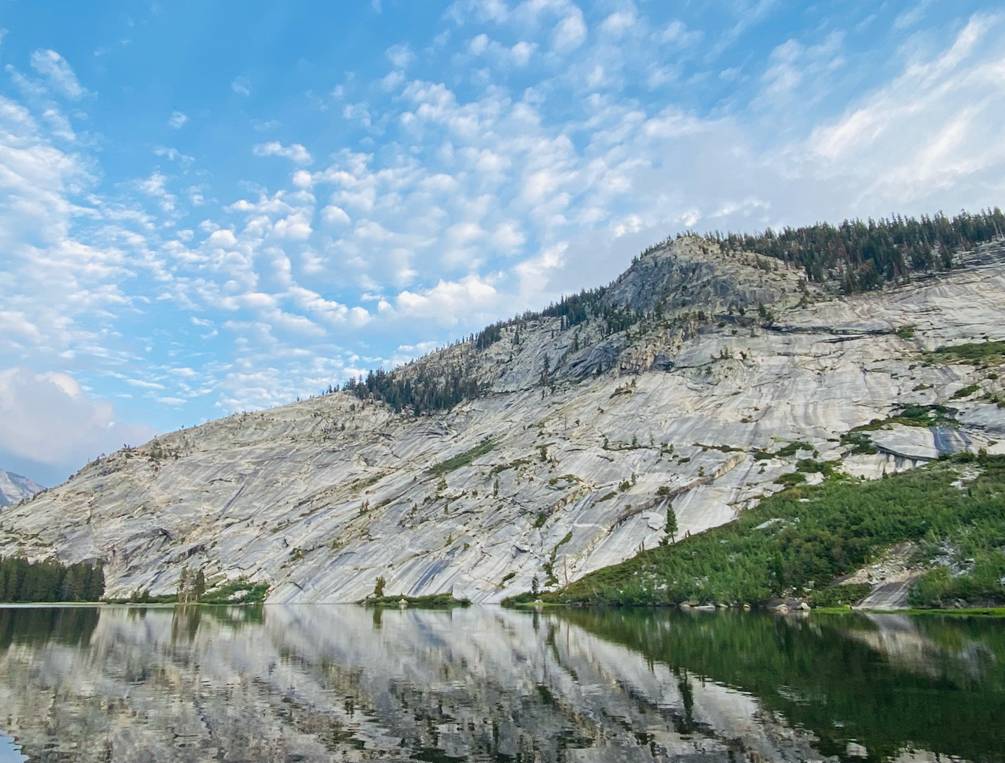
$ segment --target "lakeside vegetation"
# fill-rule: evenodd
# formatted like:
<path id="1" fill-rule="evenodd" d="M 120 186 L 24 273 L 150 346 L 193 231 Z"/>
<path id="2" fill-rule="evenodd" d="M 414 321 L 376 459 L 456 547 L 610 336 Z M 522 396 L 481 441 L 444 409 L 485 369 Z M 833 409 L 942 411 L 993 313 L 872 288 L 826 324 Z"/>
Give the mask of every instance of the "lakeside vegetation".
<path id="1" fill-rule="evenodd" d="M 470 606 L 471 602 L 466 599 L 456 599 L 448 593 L 435 593 L 428 596 L 403 596 L 399 595 L 379 596 L 369 596 L 358 603 L 368 607 L 390 607 L 397 608 L 403 606 L 411 607 L 417 609 L 450 609 L 454 607 L 463 607 Z"/>
<path id="2" fill-rule="evenodd" d="M 64 565 L 56 561 L 31 562 L 20 557 L 0 558 L 0 603 L 83 602 L 96 602 L 101 600 L 105 589 L 104 573 L 101 565 L 82 563 Z"/>
<path id="3" fill-rule="evenodd" d="M 736 521 L 668 545 L 647 550 L 622 563 L 596 571 L 557 591 L 540 594 L 546 603 L 655 606 L 688 603 L 763 604 L 780 596 L 802 596 L 823 606 L 843 605 L 841 589 L 833 586 L 837 579 L 866 565 L 893 544 L 912 540 L 918 548 L 916 563 L 932 565 L 933 571 L 924 577 L 911 598 L 915 606 L 945 606 L 960 601 L 982 607 L 1005 602 L 1005 456 L 961 455 L 873 481 L 861 481 L 834 474 L 816 486 L 796 485 L 761 501 L 757 507 L 743 512 Z M 532 593 L 510 599 L 514 605 L 534 600 Z"/>
<path id="4" fill-rule="evenodd" d="M 470 601 L 463 599 L 457 599 L 449 594 L 435 594 L 415 597 L 399 595 L 371 596 L 359 602 L 362 606 L 380 608 L 398 608 L 404 606 L 409 608 L 430 609 L 448 609 L 456 607 L 470 607 Z"/>
<path id="5" fill-rule="evenodd" d="M 375 582 L 373 593 L 357 603 L 366 607 L 381 608 L 389 608 L 408 607 L 426 609 L 446 609 L 471 606 L 467 599 L 456 599 L 450 594 L 436 594 L 420 596 L 408 596 L 401 594 L 387 594 L 385 590 L 386 586 L 386 579 L 380 575 Z"/>
<path id="6" fill-rule="evenodd" d="M 222 583 L 207 590 L 205 577 L 201 571 L 189 574 L 187 569 L 182 572 L 177 592 L 173 594 L 152 595 L 149 590 L 138 590 L 127 598 L 105 599 L 109 603 L 121 604 L 208 605 L 233 605 L 260 604 L 265 601 L 270 587 L 268 583 L 250 581 L 243 578 Z"/>

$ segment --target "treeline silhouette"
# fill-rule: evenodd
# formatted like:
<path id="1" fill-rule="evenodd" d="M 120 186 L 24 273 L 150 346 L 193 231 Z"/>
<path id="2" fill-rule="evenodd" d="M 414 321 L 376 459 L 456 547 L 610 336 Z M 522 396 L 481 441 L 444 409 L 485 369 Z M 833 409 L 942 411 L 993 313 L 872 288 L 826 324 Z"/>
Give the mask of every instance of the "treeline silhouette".
<path id="1" fill-rule="evenodd" d="M 750 251 L 802 266 L 810 281 L 823 282 L 840 271 L 843 291 L 850 293 L 874 289 L 912 273 L 952 267 L 952 253 L 1001 237 L 1005 232 L 1005 215 L 998 207 L 974 213 L 963 212 L 951 218 L 942 213 L 918 218 L 898 216 L 876 220 L 846 220 L 837 226 L 826 223 L 797 228 L 787 227 L 777 232 L 770 229 L 758 234 L 711 234 L 706 238 L 718 242 L 725 251 Z"/>
<path id="2" fill-rule="evenodd" d="M 104 594 L 105 582 L 102 566 L 80 563 L 65 566 L 55 561 L 30 562 L 20 557 L 0 558 L 0 602 L 98 602 Z"/>
<path id="3" fill-rule="evenodd" d="M 349 380 L 341 389 L 361 399 L 378 399 L 399 412 L 407 408 L 416 414 L 449 409 L 463 400 L 475 397 L 482 391 L 481 386 L 465 367 L 457 366 L 444 372 L 438 369 L 435 373 L 427 373 L 425 369 L 417 368 L 407 376 L 399 371 L 387 371 L 380 369 L 369 372 L 365 378 Z"/>
<path id="4" fill-rule="evenodd" d="M 846 220 L 837 226 L 826 223 L 747 234 L 713 232 L 702 237 L 717 244 L 726 252 L 753 252 L 802 267 L 809 281 L 822 283 L 836 278 L 844 293 L 867 291 L 900 279 L 913 272 L 950 269 L 954 253 L 1005 236 L 1005 214 L 997 207 L 975 213 L 962 212 L 950 218 L 942 213 L 917 218 L 898 216 L 876 220 Z M 440 367 L 410 365 L 407 370 L 371 370 L 365 378 L 352 379 L 340 388 L 362 399 L 379 399 L 397 411 L 410 410 L 417 414 L 448 409 L 481 393 L 483 387 L 475 380 L 471 364 L 459 364 L 444 373 Z M 562 298 L 539 312 L 527 312 L 512 319 L 496 322 L 457 343 L 469 343 L 477 351 L 484 351 L 501 340 L 510 328 L 512 345 L 519 346 L 522 326 L 545 317 L 560 318 L 559 330 L 564 331 L 592 320 L 600 321 L 600 333 L 605 337 L 631 328 L 647 315 L 607 301 L 610 286 L 588 289 Z M 680 232 L 646 249 L 634 261 L 668 245 L 673 239 L 694 235 Z M 654 303 L 653 313 L 658 319 L 662 306 Z M 579 350 L 578 334 L 574 349 Z"/>

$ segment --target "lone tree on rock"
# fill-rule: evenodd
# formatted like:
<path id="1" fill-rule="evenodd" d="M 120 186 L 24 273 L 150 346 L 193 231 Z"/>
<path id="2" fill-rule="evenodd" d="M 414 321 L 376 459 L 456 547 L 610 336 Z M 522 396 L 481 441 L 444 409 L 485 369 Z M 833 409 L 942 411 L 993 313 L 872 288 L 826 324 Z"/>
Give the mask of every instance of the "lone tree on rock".
<path id="1" fill-rule="evenodd" d="M 667 537 L 670 537 L 670 542 L 675 543 L 676 541 L 675 537 L 679 529 L 677 519 L 672 505 L 668 505 L 666 511 L 665 532 Z M 664 543 L 666 543 L 666 537 L 664 539 Z"/>

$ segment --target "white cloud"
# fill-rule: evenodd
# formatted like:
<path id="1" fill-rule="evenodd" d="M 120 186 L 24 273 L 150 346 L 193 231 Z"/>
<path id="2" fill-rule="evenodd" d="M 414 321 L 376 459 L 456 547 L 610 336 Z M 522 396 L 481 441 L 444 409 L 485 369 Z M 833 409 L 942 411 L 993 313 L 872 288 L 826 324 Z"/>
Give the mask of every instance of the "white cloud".
<path id="1" fill-rule="evenodd" d="M 31 57 L 31 66 L 41 75 L 47 79 L 51 86 L 64 96 L 73 100 L 79 100 L 86 92 L 78 81 L 76 76 L 72 69 L 65 59 L 58 52 L 48 49 L 41 49 L 34 52 Z"/>
<path id="2" fill-rule="evenodd" d="M 285 145 L 277 141 L 271 141 L 265 143 L 257 144 L 253 147 L 252 151 L 255 156 L 262 157 L 280 157 L 288 159 L 296 164 L 305 165 L 311 164 L 313 160 L 310 153 L 302 144 L 296 143 Z"/>
<path id="3" fill-rule="evenodd" d="M 472 56 L 488 56 L 501 66 L 513 66 L 522 67 L 528 64 L 537 48 L 536 42 L 520 41 L 508 47 L 501 44 L 482 33 L 472 38 L 468 43 L 467 49 Z"/>
<path id="4" fill-rule="evenodd" d="M 459 320 L 472 312 L 484 312 L 498 309 L 497 301 L 500 295 L 491 282 L 474 275 L 470 275 L 458 281 L 449 281 L 441 280 L 434 286 L 426 290 L 417 292 L 405 290 L 396 295 L 395 306 L 398 313 L 402 317 L 432 320 L 444 325 L 455 325 Z"/>
<path id="5" fill-rule="evenodd" d="M 572 7 L 556 26 L 552 35 L 552 48 L 561 53 L 567 53 L 581 46 L 587 37 L 587 28 L 581 11 L 577 7 Z"/>
<path id="6" fill-rule="evenodd" d="M 827 95 L 826 76 L 843 66 L 845 62 L 842 52 L 843 35 L 839 32 L 832 32 L 820 43 L 808 46 L 795 39 L 790 39 L 774 48 L 769 58 L 769 65 L 762 78 L 764 85 L 761 97 L 770 108 L 777 108 L 780 102 L 794 95 L 799 95 L 803 107 Z"/>
<path id="7" fill-rule="evenodd" d="M 480 55 L 486 51 L 490 43 L 490 39 L 485 33 L 481 33 L 469 40 L 468 49 L 474 55 Z"/>
<path id="8" fill-rule="evenodd" d="M 823 161 L 823 172 L 846 176 L 858 185 L 857 202 L 872 208 L 885 203 L 892 209 L 909 204 L 913 209 L 924 203 L 949 210 L 991 203 L 983 189 L 994 187 L 999 169 L 1005 165 L 1005 146 L 998 137 L 998 125 L 1005 122 L 1005 90 L 1002 86 L 1005 56 L 994 42 L 1005 28 L 1005 16 L 976 16 L 958 33 L 952 45 L 933 59 L 914 61 L 899 77 L 872 93 L 838 119 L 815 128 L 806 144 L 809 155 Z"/>
<path id="9" fill-rule="evenodd" d="M 350 224 L 351 220 L 350 216 L 340 207 L 336 205 L 328 205 L 322 211 L 322 218 L 327 225 L 346 225 Z"/>
<path id="10" fill-rule="evenodd" d="M 231 83 L 231 89 L 235 94 L 246 97 L 251 95 L 252 90 L 250 80 L 244 76 L 237 76 Z"/>
<path id="11" fill-rule="evenodd" d="M 894 21 L 894 29 L 901 30 L 912 27 L 919 23 L 925 16 L 929 8 L 932 4 L 932 0 L 920 0 L 911 7 L 899 14 Z"/>
<path id="12" fill-rule="evenodd" d="M 702 39 L 703 33 L 699 30 L 692 30 L 683 22 L 679 20 L 675 20 L 666 26 L 659 36 L 661 41 L 679 48 L 685 48 L 695 44 Z"/>
<path id="13" fill-rule="evenodd" d="M 211 246 L 226 248 L 233 248 L 237 246 L 238 242 L 233 230 L 224 229 L 220 229 L 213 232 L 207 239 L 207 243 Z"/>
<path id="14" fill-rule="evenodd" d="M 153 435 L 152 428 L 120 421 L 111 403 L 89 396 L 71 375 L 60 372 L 36 373 L 24 368 L 11 368 L 0 371 L 0 459 L 38 465 L 39 473 L 63 475 L 101 452 L 110 452 L 125 444 L 140 444 Z"/>
<path id="15" fill-rule="evenodd" d="M 177 149 L 172 147 L 156 146 L 153 150 L 154 155 L 168 160 L 174 162 L 178 162 L 186 166 L 194 162 L 194 157 L 184 154 Z"/>
<path id="16" fill-rule="evenodd" d="M 310 237 L 312 230 L 308 216 L 302 212 L 296 212 L 278 220 L 274 223 L 273 230 L 276 236 L 280 238 L 296 240 L 306 240 Z"/>
<path id="17" fill-rule="evenodd" d="M 536 45 L 525 41 L 521 41 L 513 45 L 510 50 L 510 54 L 514 63 L 518 66 L 525 66 L 529 61 L 534 52 Z"/>
<path id="18" fill-rule="evenodd" d="M 400 69 L 407 68 L 414 59 L 414 55 L 410 47 L 405 44 L 398 44 L 387 48 L 386 55 L 391 64 Z"/>
<path id="19" fill-rule="evenodd" d="M 189 120 L 188 116 L 182 112 L 178 111 L 173 111 L 168 120 L 168 125 L 173 129 L 179 129 L 185 125 Z"/>
<path id="20" fill-rule="evenodd" d="M 634 27 L 637 22 L 637 17 L 633 9 L 628 8 L 614 12 L 606 17 L 600 26 L 601 31 L 612 36 L 620 36 Z"/>
<path id="21" fill-rule="evenodd" d="M 149 196 L 157 200 L 160 204 L 162 210 L 166 213 L 173 213 L 176 208 L 176 197 L 166 189 L 166 184 L 167 180 L 166 176 L 159 172 L 155 171 L 148 178 L 138 181 L 137 185 L 140 191 Z"/>

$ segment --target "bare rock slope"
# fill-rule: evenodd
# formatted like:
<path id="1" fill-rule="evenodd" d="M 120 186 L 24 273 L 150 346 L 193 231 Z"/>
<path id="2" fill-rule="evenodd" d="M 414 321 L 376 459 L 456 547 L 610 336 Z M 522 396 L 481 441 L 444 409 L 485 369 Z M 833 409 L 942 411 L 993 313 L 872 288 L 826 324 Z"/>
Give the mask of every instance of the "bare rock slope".
<path id="1" fill-rule="evenodd" d="M 702 239 L 683 238 L 647 253 L 596 298 L 590 318 L 576 322 L 563 316 L 540 314 L 503 326 L 488 347 L 462 342 L 401 368 L 399 379 L 464 373 L 482 392 L 445 413 L 416 416 L 341 392 L 266 411 L 237 415 L 163 436 L 91 463 L 66 483 L 0 516 L 0 555 L 104 560 L 109 596 L 174 593 L 182 568 L 204 568 L 211 584 L 239 579 L 269 583 L 272 602 L 333 602 L 359 600 L 384 576 L 389 593 L 417 595 L 445 592 L 489 603 L 530 588 L 535 576 L 543 586 L 565 583 L 663 541 L 668 506 L 677 515 L 678 536 L 721 525 L 771 491 L 801 458 L 836 462 L 845 473 L 871 478 L 961 449 L 1005 452 L 1005 409 L 998 406 L 1003 382 L 989 370 L 927 354 L 939 346 L 1005 339 L 1005 256 L 999 244 L 968 255 L 950 272 L 862 295 L 839 298 L 807 285 L 800 270 L 757 255 L 726 254 Z M 894 418 L 907 405 L 934 406 L 931 426 L 880 425 L 847 437 L 857 427 Z"/>

